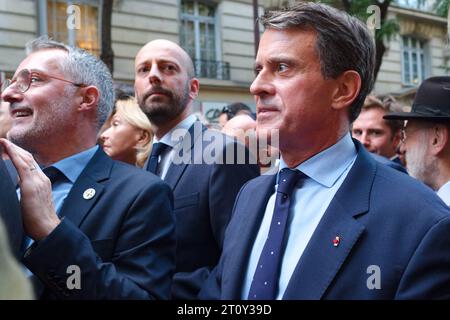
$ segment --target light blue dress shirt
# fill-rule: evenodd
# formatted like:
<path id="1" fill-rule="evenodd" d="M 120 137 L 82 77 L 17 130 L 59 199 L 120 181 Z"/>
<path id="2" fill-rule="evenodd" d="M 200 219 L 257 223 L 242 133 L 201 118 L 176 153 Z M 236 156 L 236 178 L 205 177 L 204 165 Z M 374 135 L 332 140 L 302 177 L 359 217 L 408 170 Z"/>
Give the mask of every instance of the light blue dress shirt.
<path id="1" fill-rule="evenodd" d="M 445 202 L 447 206 L 450 206 L 450 181 L 449 181 L 443 185 L 437 192 L 437 195 Z"/>
<path id="2" fill-rule="evenodd" d="M 92 158 L 99 147 L 97 144 L 96 146 L 74 155 L 59 161 L 51 165 L 61 171 L 64 175 L 64 179 L 57 180 L 52 185 L 52 196 L 56 212 L 59 213 L 65 200 L 74 184 L 88 163 Z"/>
<path id="3" fill-rule="evenodd" d="M 288 238 L 282 261 L 278 289 L 277 300 L 282 299 L 290 279 L 308 243 L 325 212 L 347 175 L 356 160 L 357 152 L 350 135 L 346 133 L 337 143 L 300 164 L 296 168 L 308 176 L 294 191 L 289 214 L 287 233 Z M 242 299 L 247 299 L 250 288 L 259 258 L 268 235 L 272 218 L 275 202 L 276 192 L 269 199 L 262 222 L 252 249 L 244 280 L 244 284 L 241 294 Z M 281 156 L 280 170 L 287 167 Z"/>

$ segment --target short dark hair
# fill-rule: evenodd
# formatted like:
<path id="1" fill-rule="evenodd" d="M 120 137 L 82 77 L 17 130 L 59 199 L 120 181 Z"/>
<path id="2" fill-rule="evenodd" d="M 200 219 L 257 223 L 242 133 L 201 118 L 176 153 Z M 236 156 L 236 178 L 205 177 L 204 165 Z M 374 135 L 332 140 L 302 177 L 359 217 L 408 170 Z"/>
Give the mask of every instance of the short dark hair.
<path id="1" fill-rule="evenodd" d="M 323 4 L 308 2 L 299 2 L 283 9 L 270 11 L 264 14 L 260 20 L 264 27 L 278 30 L 289 29 L 312 30 L 317 34 L 316 49 L 320 62 L 322 75 L 326 78 L 336 78 L 345 71 L 354 70 L 360 75 L 362 82 L 360 92 L 352 104 L 349 111 L 349 119 L 352 123 L 359 114 L 367 94 L 372 90 L 374 82 L 373 73 L 374 75 L 375 51 L 374 42 L 368 29 L 361 21 L 345 12 Z"/>
<path id="2" fill-rule="evenodd" d="M 228 105 L 224 107 L 223 108 L 220 114 L 226 114 L 227 116 L 227 120 L 229 120 L 238 114 L 246 114 L 251 115 L 252 113 L 251 109 L 245 104 L 241 102 L 237 102 Z"/>

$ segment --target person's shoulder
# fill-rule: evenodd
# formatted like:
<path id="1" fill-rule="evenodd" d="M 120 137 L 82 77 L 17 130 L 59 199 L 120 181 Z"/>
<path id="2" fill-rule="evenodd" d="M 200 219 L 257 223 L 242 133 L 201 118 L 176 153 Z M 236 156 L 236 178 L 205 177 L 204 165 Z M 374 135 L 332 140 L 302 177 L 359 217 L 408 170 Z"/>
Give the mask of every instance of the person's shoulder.
<path id="1" fill-rule="evenodd" d="M 147 186 L 150 184 L 165 185 L 166 183 L 159 177 L 141 168 L 116 160 L 112 160 L 113 165 L 111 167 L 111 179 L 123 183 L 127 183 L 134 188 L 138 188 L 142 186 Z"/>
<path id="2" fill-rule="evenodd" d="M 377 154 L 371 153 L 371 155 L 376 161 L 394 169 L 403 173 L 408 174 L 407 171 L 400 163 L 396 162 L 384 157 Z"/>
<path id="3" fill-rule="evenodd" d="M 277 171 L 273 174 L 263 174 L 249 180 L 243 185 L 242 190 L 242 191 L 247 192 L 253 192 L 253 190 L 259 190 L 261 186 L 265 186 L 268 184 L 273 184 L 276 178 Z"/>
<path id="4" fill-rule="evenodd" d="M 376 201 L 378 205 L 383 205 L 392 207 L 396 209 L 397 216 L 402 212 L 409 212 L 409 216 L 413 219 L 419 220 L 438 221 L 442 219 L 450 218 L 450 210 L 431 188 L 419 181 L 399 171 L 378 163 L 372 191 L 372 201 Z"/>

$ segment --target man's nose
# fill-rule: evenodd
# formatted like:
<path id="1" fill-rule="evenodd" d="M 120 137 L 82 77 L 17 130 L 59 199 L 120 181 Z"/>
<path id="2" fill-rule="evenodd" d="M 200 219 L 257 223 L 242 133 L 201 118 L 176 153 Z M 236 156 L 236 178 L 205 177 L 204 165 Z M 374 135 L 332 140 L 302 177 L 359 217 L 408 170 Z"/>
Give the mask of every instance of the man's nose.
<path id="1" fill-rule="evenodd" d="M 9 86 L 1 93 L 1 99 L 7 102 L 11 103 L 16 102 L 22 100 L 23 96 L 23 93 L 21 92 L 16 88 L 14 84 L 13 84 Z"/>
<path id="2" fill-rule="evenodd" d="M 255 96 L 261 96 L 274 94 L 274 90 L 275 90 L 273 86 L 270 82 L 266 73 L 266 72 L 262 71 L 257 74 L 257 75 L 252 83 L 250 87 L 250 92 Z"/>
<path id="3" fill-rule="evenodd" d="M 361 136 L 361 142 L 365 147 L 369 147 L 370 145 L 370 140 L 369 136 L 365 133 L 362 133 Z"/>
<path id="4" fill-rule="evenodd" d="M 156 83 L 158 84 L 162 82 L 162 74 L 157 64 L 152 64 L 149 74 L 149 81 L 151 84 Z"/>

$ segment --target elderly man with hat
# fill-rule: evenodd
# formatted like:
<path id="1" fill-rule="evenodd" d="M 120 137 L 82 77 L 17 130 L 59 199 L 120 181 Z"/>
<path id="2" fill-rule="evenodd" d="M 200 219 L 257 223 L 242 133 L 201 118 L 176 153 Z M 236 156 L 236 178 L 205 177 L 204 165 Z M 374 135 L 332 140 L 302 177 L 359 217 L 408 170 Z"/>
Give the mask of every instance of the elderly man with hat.
<path id="1" fill-rule="evenodd" d="M 400 152 L 405 152 L 407 165 L 407 169 L 410 175 L 420 180 L 437 192 L 447 205 L 450 205 L 450 77 L 445 77 L 432 77 L 424 80 L 418 89 L 411 111 L 407 112 L 390 113 L 383 117 L 389 120 L 407 120 L 402 131 L 402 143 L 400 147 Z"/>

